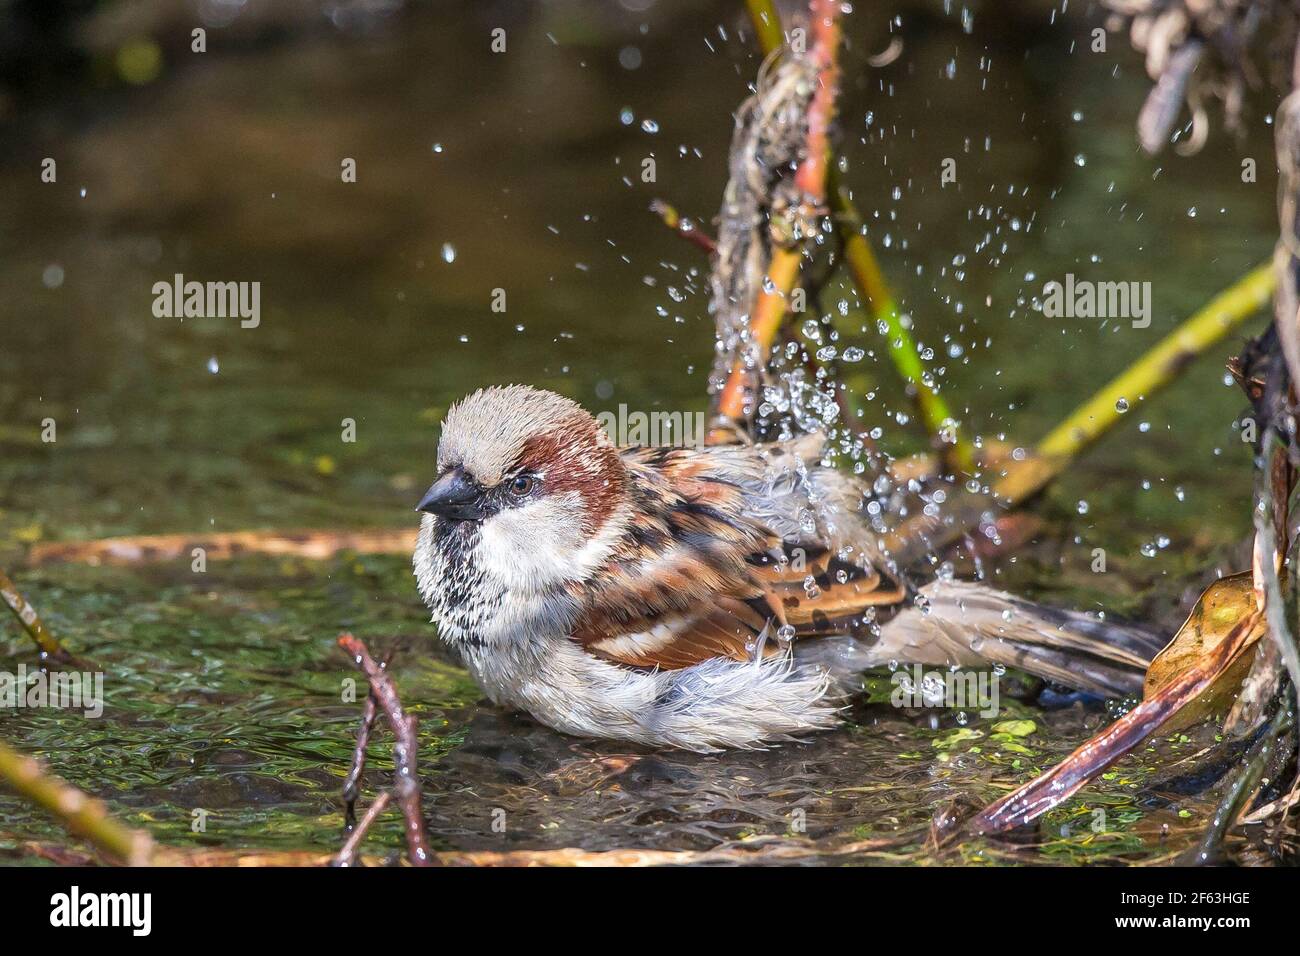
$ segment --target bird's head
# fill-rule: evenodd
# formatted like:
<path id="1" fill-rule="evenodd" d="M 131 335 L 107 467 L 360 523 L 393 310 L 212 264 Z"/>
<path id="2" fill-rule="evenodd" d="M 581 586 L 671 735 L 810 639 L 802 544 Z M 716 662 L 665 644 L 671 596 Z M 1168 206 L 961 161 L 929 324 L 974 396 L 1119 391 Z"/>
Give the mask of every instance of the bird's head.
<path id="1" fill-rule="evenodd" d="M 593 417 L 576 402 L 549 391 L 514 385 L 478 390 L 452 407 L 444 419 L 437 455 L 437 478 L 417 506 L 430 533 L 421 536 L 421 547 L 454 547 L 461 555 L 471 553 L 486 571 L 520 589 L 543 589 L 564 581 L 582 579 L 607 550 L 599 547 L 626 509 L 628 474 L 615 447 Z"/>

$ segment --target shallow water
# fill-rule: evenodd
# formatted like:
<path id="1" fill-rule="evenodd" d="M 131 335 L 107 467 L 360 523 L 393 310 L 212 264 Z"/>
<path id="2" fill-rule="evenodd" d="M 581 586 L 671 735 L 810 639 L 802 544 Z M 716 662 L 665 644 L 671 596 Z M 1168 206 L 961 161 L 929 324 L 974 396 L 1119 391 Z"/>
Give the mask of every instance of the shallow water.
<path id="1" fill-rule="evenodd" d="M 426 811 L 434 844 L 445 849 L 758 846 L 766 838 L 831 862 L 836 847 L 877 840 L 847 857 L 864 862 L 1152 860 L 1186 847 L 1213 799 L 1151 770 L 1158 752 L 1190 753 L 1209 732 L 1163 740 L 1049 817 L 1031 840 L 964 843 L 939 855 L 923 844 L 936 810 L 987 802 L 1065 754 L 1107 718 L 1099 706 L 1042 711 L 1029 690 L 995 719 L 902 713 L 884 702 L 856 704 L 845 729 L 759 753 L 692 756 L 571 740 L 491 707 L 439 647 L 401 557 L 212 562 L 201 577 L 184 561 L 140 568 L 24 567 L 27 544 L 115 535 L 266 528 L 412 526 L 411 508 L 431 476 L 437 422 L 451 400 L 482 384 L 515 380 L 558 389 L 598 409 L 701 410 L 712 347 L 702 258 L 645 212 L 656 195 L 707 222 L 718 206 L 732 111 L 755 69 L 731 6 L 676 3 L 636 14 L 558 3 L 544 19 L 524 4 L 500 4 L 512 52 L 493 60 L 481 15 L 405 14 L 356 36 L 317 24 L 267 34 L 239 33 L 200 60 L 169 51 L 160 78 L 140 89 L 78 77 L 44 100 L 23 98 L 0 120 L 0 283 L 0 559 L 58 635 L 106 671 L 106 713 L 98 721 L 46 710 L 0 713 L 3 736 L 173 844 L 330 850 L 340 841 L 340 797 L 358 706 L 339 702 L 350 668 L 332 642 L 345 629 L 388 652 L 406 704 L 419 715 Z M 1239 142 L 1219 131 L 1196 158 L 1139 156 L 1131 127 L 1146 86 L 1140 62 L 1114 37 L 1109 55 L 1069 50 L 1089 24 L 1034 12 L 961 26 L 920 3 L 904 15 L 904 56 L 878 71 L 864 57 L 885 45 L 879 17 L 853 15 L 842 128 L 850 182 L 884 266 L 971 431 L 1025 446 L 1205 300 L 1269 254 L 1275 229 L 1269 129 L 1261 102 Z M 1160 397 L 1132 396 L 1124 422 L 1033 507 L 1042 524 L 1031 545 L 983 569 L 1003 587 L 1061 605 L 1121 612 L 1169 629 L 1190 590 L 1237 564 L 1249 520 L 1250 454 L 1231 425 L 1245 404 L 1222 372 L 1240 337 L 1212 351 Z M 1152 282 L 1152 326 L 1047 318 L 1029 304 L 1045 281 L 1070 273 L 1099 280 Z M 180 272 L 191 278 L 262 282 L 262 324 L 155 318 L 151 286 Z M 850 370 L 885 449 L 899 455 L 923 446 L 887 362 L 872 354 Z M 0 795 L 0 852 L 24 838 L 62 839 L 43 815 Z M 12 624 L 0 631 L 4 667 L 35 661 Z M 851 309 L 841 339 L 880 352 L 879 336 Z M 374 852 L 397 852 L 401 829 L 391 816 L 367 843 Z M 59 183 L 40 184 L 35 157 L 58 157 Z M 1028 736 L 995 736 L 993 723 L 1033 720 Z M 959 183 L 939 188 L 940 158 L 956 158 Z M 340 156 L 358 158 L 358 182 L 339 183 Z M 1260 182 L 1241 183 L 1241 158 L 1260 160 Z M 640 183 L 640 161 L 654 153 L 659 182 Z M 390 766 L 383 738 L 371 750 L 378 776 Z M 620 49 L 640 50 L 639 69 L 619 66 Z M 56 419 L 58 441 L 39 441 L 44 418 Z M 1090 571 L 1096 547 L 1107 550 L 1107 573 Z M 488 308 L 496 288 L 506 289 L 506 313 Z M 356 420 L 356 443 L 339 440 L 346 418 Z"/>

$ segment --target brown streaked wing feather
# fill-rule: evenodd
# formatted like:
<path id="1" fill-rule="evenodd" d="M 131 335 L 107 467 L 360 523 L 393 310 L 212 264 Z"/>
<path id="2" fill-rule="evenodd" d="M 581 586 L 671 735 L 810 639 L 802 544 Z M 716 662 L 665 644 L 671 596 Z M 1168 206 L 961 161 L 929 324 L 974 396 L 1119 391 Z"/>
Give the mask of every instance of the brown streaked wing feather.
<path id="1" fill-rule="evenodd" d="M 906 591 L 899 582 L 877 570 L 840 559 L 825 549 L 808 548 L 800 561 L 793 553 L 797 547 L 786 546 L 784 561 L 777 562 L 766 556 L 751 561 L 756 582 L 764 588 L 769 602 L 780 608 L 778 615 L 795 628 L 795 637 L 831 632 L 828 625 L 848 621 L 863 614 L 867 609 L 897 604 L 905 598 Z M 811 591 L 805 585 L 810 576 L 817 587 Z"/>
<path id="2" fill-rule="evenodd" d="M 582 610 L 574 629 L 574 638 L 585 644 L 601 636 L 649 630 L 662 618 L 697 613 L 700 608 L 727 598 L 743 600 L 761 596 L 762 591 L 753 585 L 743 573 L 738 575 L 725 555 L 718 558 L 678 543 L 670 538 L 663 548 L 632 546 L 626 555 L 607 563 L 592 581 L 573 592 L 582 602 Z"/>
<path id="3" fill-rule="evenodd" d="M 751 659 L 756 638 L 769 620 L 794 626 L 796 637 L 854 630 L 868 608 L 899 602 L 905 593 L 894 579 L 840 558 L 816 541 L 787 543 L 753 515 L 761 512 L 752 496 L 716 456 L 692 449 L 634 448 L 621 450 L 631 478 L 634 521 L 613 556 L 592 579 L 572 591 L 583 607 L 572 636 L 590 652 L 627 665 L 671 669 L 690 666 L 713 657 Z M 813 597 L 804 588 L 809 574 L 818 583 Z M 770 654 L 779 646 L 773 640 L 765 649 Z"/>
<path id="4" fill-rule="evenodd" d="M 727 455 L 770 464 L 782 458 L 801 461 L 803 470 L 793 486 L 748 476 L 750 503 L 743 510 L 746 515 L 769 514 L 783 509 L 797 513 L 814 489 L 825 513 L 816 519 L 812 532 L 802 520 L 790 523 L 783 541 L 769 529 L 777 546 L 748 558 L 751 576 L 765 594 L 766 602 L 778 620 L 795 627 L 795 638 L 857 629 L 870 609 L 895 605 L 906 599 L 906 588 L 884 565 L 867 526 L 857 513 L 866 490 L 860 479 L 817 464 L 821 446 L 815 435 L 783 443 L 755 446 L 750 454 L 738 448 L 728 449 Z M 817 584 L 810 592 L 804 585 L 810 576 Z"/>
<path id="5" fill-rule="evenodd" d="M 711 476 L 707 462 L 688 449 L 634 448 L 621 452 L 630 475 L 634 519 L 624 539 L 599 572 L 572 592 L 583 607 L 571 637 L 593 654 L 634 666 L 677 669 L 715 657 L 746 659 L 767 618 L 744 602 L 763 596 L 748 572 L 747 557 L 776 543 L 768 532 L 743 518 L 744 498 L 738 486 Z"/>
<path id="6" fill-rule="evenodd" d="M 750 598 L 761 593 L 747 573 L 746 557 L 772 545 L 770 534 L 740 517 L 745 503 L 738 487 L 709 479 L 687 449 L 626 449 L 622 453 L 632 479 L 633 521 L 613 555 L 592 578 L 571 591 L 583 607 L 577 629 L 585 633 L 621 633 L 666 613 L 692 610 L 718 597 Z"/>
<path id="7" fill-rule="evenodd" d="M 589 652 L 615 662 L 637 667 L 673 670 L 691 666 L 713 658 L 723 657 L 739 661 L 753 660 L 758 646 L 758 636 L 767 623 L 766 618 L 741 601 L 724 599 L 708 610 L 665 617 L 653 622 L 642 620 L 617 633 L 575 634 L 574 638 L 582 643 Z M 765 654 L 772 654 L 776 649 L 773 643 L 764 647 Z"/>

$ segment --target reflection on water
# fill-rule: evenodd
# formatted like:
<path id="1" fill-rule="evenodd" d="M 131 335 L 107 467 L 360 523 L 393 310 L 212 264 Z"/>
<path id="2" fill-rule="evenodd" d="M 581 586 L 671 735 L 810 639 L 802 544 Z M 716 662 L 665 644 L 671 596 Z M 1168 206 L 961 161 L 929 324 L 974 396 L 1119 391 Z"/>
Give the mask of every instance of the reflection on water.
<path id="1" fill-rule="evenodd" d="M 0 556 L 57 632 L 108 671 L 103 719 L 24 710 L 0 716 L 0 733 L 176 844 L 328 849 L 338 843 L 340 786 L 357 708 L 339 701 L 348 669 L 332 642 L 346 628 L 395 653 L 400 689 L 421 720 L 427 813 L 441 848 L 642 847 L 703 849 L 780 835 L 830 848 L 866 838 L 898 838 L 867 861 L 920 860 L 931 815 L 954 801 L 984 802 L 1058 758 L 1105 718 L 1099 709 L 1039 710 L 1030 688 L 1006 715 L 1036 722 L 1024 739 L 994 739 L 997 720 L 911 717 L 882 704 L 859 704 L 846 729 L 764 752 L 701 757 L 574 741 L 482 704 L 478 690 L 439 651 L 401 559 L 213 563 L 199 580 L 186 562 L 137 570 L 18 566 L 25 543 L 121 534 L 279 527 L 405 526 L 431 471 L 437 422 L 450 401 L 480 384 L 519 380 L 569 393 L 592 409 L 701 410 L 711 347 L 704 260 L 645 211 L 657 195 L 707 223 L 719 201 L 732 111 L 756 69 L 732 4 L 659 3 L 640 14 L 587 4 L 497 3 L 489 13 L 403 12 L 359 32 L 289 26 L 192 58 L 164 43 L 162 74 L 146 87 L 75 82 L 60 101 L 14 100 L 0 150 L 0 282 Z M 865 62 L 886 41 L 881 17 L 855 13 L 841 133 L 850 182 L 886 269 L 973 431 L 1028 444 L 1085 395 L 1271 249 L 1272 182 L 1241 183 L 1240 157 L 1271 155 L 1262 114 L 1241 143 L 1216 137 L 1197 158 L 1139 156 L 1130 127 L 1145 87 L 1139 62 L 1121 49 L 1101 57 L 1070 49 L 1079 21 L 977 16 L 972 34 L 920 2 L 904 18 L 905 54 L 883 71 Z M 1077 607 L 1108 607 L 1169 626 L 1185 590 L 1232 561 L 1248 519 L 1249 458 L 1230 425 L 1243 403 L 1209 357 L 1164 396 L 1133 400 L 1125 425 L 1056 486 L 1037 510 L 1046 523 L 1031 546 L 985 571 L 1009 588 Z M 1147 783 L 1146 754 L 1048 819 L 1034 848 L 965 844 L 956 859 L 1162 858 L 1206 817 L 1206 798 Z M 1046 281 L 1066 275 L 1152 283 L 1153 327 L 1044 316 L 1031 305 Z M 152 286 L 179 273 L 199 280 L 261 282 L 261 324 L 154 317 Z M 869 353 L 850 373 L 888 451 L 920 447 L 875 331 L 850 307 L 840 332 Z M 21 836 L 58 836 L 44 818 L 0 795 L 0 848 Z M 509 54 L 494 58 L 484 37 L 499 16 L 510 32 Z M 28 659 L 28 646 L 6 627 L 3 661 Z M 402 845 L 395 818 L 376 830 L 375 846 Z M 38 160 L 57 157 L 58 183 L 39 183 Z M 958 184 L 939 187 L 940 159 L 956 159 Z M 658 182 L 640 182 L 640 161 L 655 156 Z M 341 159 L 357 160 L 357 182 L 340 182 Z M 1107 574 L 1090 572 L 1095 547 L 1107 549 Z M 59 424 L 54 445 L 39 440 L 44 418 Z M 208 811 L 206 833 L 191 832 L 194 810 Z M 356 422 L 356 442 L 340 441 L 345 418 Z M 825 302 L 853 298 L 832 282 Z"/>

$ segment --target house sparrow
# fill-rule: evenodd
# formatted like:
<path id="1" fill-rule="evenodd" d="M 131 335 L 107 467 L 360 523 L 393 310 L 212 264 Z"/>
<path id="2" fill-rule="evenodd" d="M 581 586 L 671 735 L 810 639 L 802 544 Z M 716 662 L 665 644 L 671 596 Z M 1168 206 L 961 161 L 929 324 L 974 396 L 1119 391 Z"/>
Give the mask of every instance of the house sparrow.
<path id="1" fill-rule="evenodd" d="M 1159 648 L 1139 632 L 1105 628 L 1084 615 L 1038 608 L 980 585 L 940 580 L 915 592 L 892 570 L 859 513 L 870 491 L 860 479 L 822 464 L 822 436 L 811 435 L 784 442 L 699 448 L 616 447 L 591 415 L 568 398 L 527 386 L 480 389 L 448 410 L 437 454 L 437 479 L 417 506 L 423 514 L 413 562 L 417 584 L 440 632 L 490 698 L 565 733 L 701 751 L 752 746 L 835 725 L 839 693 L 861 669 L 890 662 L 975 666 L 1003 662 L 1072 686 L 1114 696 L 1139 690 L 1146 662 Z"/>

